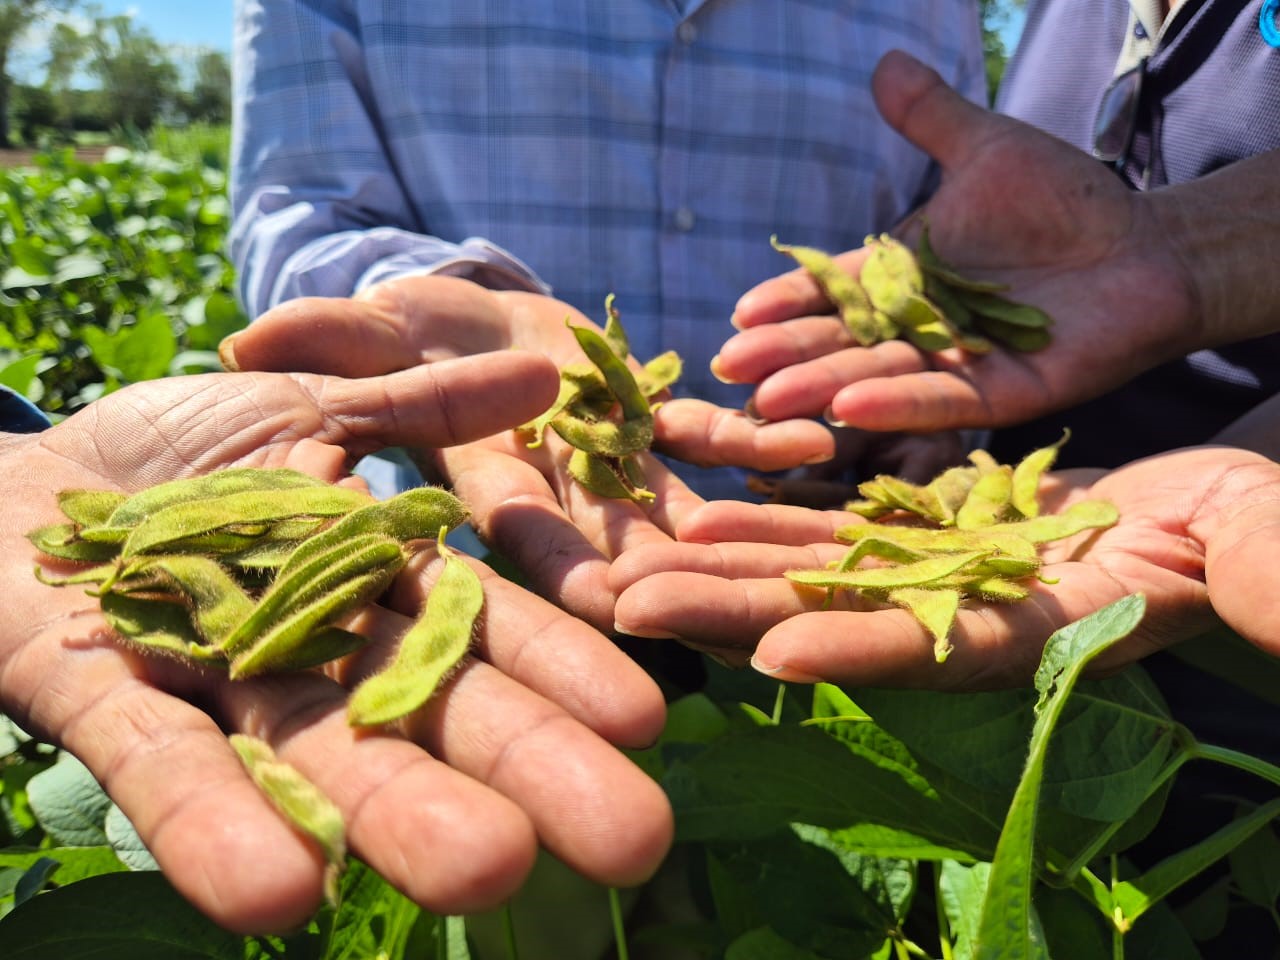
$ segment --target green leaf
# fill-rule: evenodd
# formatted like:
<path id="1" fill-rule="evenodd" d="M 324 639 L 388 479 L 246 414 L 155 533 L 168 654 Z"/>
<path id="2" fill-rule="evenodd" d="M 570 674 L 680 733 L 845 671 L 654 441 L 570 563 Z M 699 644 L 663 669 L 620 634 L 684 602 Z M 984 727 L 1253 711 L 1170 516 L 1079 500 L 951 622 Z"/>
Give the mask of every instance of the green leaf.
<path id="1" fill-rule="evenodd" d="M 133 326 L 121 329 L 115 352 L 115 367 L 128 382 L 138 382 L 164 377 L 177 351 L 177 341 L 170 322 L 165 314 L 156 311 L 143 314 Z"/>
<path id="2" fill-rule="evenodd" d="M 86 279 L 103 275 L 107 270 L 106 265 L 101 258 L 88 254 L 82 254 L 76 253 L 61 258 L 57 261 L 54 282 L 58 284 L 62 284 L 77 280 Z"/>
<path id="3" fill-rule="evenodd" d="M 53 860 L 60 865 L 55 879 L 58 885 L 62 886 L 91 877 L 105 874 L 125 872 L 127 868 L 109 847 L 51 847 L 38 850 L 23 851 L 11 848 L 0 850 L 0 869 L 9 868 L 28 869 L 43 856 Z"/>
<path id="4" fill-rule="evenodd" d="M 38 384 L 37 373 L 44 358 L 38 354 L 34 354 L 15 361 L 0 368 L 0 384 L 6 386 L 30 399 L 36 399 L 33 390 L 33 385 Z"/>
<path id="5" fill-rule="evenodd" d="M 69 753 L 64 753 L 53 767 L 33 777 L 26 786 L 30 805 L 42 827 L 60 844 L 76 847 L 92 847 L 108 845 L 104 822 L 111 801 L 93 776 L 81 762 Z"/>
<path id="6" fill-rule="evenodd" d="M 41 241 L 25 238 L 20 238 L 9 244 L 5 252 L 7 261 L 34 277 L 50 277 L 55 273 L 58 258 L 47 250 Z"/>
<path id="7" fill-rule="evenodd" d="M 244 960 L 243 937 L 221 929 L 189 905 L 158 873 L 146 872 L 94 877 L 38 895 L 0 919 L 0 943 L 4 944 L 5 960 L 99 960 L 116 957 L 131 960 Z"/>
<path id="8" fill-rule="evenodd" d="M 1117 884 L 1112 888 L 1112 900 L 1119 913 L 1116 923 L 1125 931 L 1151 907 L 1234 849 L 1268 824 L 1280 813 L 1280 798 L 1253 810 L 1246 816 L 1238 818 L 1198 843 L 1166 858 L 1137 878 Z"/>
<path id="9" fill-rule="evenodd" d="M 1038 955 L 1039 948 L 1033 928 L 1031 899 L 1034 876 L 1035 835 L 1041 785 L 1048 743 L 1079 675 L 1092 658 L 1128 635 L 1139 624 L 1145 611 L 1145 600 L 1139 593 L 1114 602 L 1091 615 L 1057 631 L 1047 642 L 1034 684 L 1040 695 L 1027 763 L 999 838 L 984 900 L 974 956 L 975 960 L 1030 960 Z"/>
<path id="10" fill-rule="evenodd" d="M 121 862 L 133 870 L 158 870 L 159 866 L 150 852 L 145 846 L 132 823 L 117 806 L 113 803 L 107 813 L 104 824 L 104 830 L 112 849 Z"/>
<path id="11" fill-rule="evenodd" d="M 364 864 L 350 858 L 340 886 L 338 905 L 324 960 L 364 960 L 380 956 L 397 957 L 406 956 L 405 949 L 415 924 L 422 913 L 421 909 Z"/>
<path id="12" fill-rule="evenodd" d="M 725 960 L 825 960 L 822 956 L 789 942 L 770 927 L 761 927 L 743 934 L 732 942 L 724 953 Z"/>
<path id="13" fill-rule="evenodd" d="M 797 822 L 846 831 L 845 842 L 860 845 L 864 852 L 890 856 L 949 856 L 963 859 L 992 850 L 1002 809 L 976 810 L 943 794 L 923 775 L 909 752 L 898 742 L 870 723 L 841 725 L 839 739 L 815 727 L 769 726 L 737 731 L 720 739 L 696 756 L 672 762 L 664 782 L 677 814 L 677 832 L 679 840 L 748 839 L 775 833 L 782 825 Z"/>
<path id="14" fill-rule="evenodd" d="M 1241 895 L 1250 902 L 1268 909 L 1274 909 L 1280 894 L 1280 841 L 1271 827 L 1259 830 L 1234 849 L 1229 856 L 1232 877 Z"/>

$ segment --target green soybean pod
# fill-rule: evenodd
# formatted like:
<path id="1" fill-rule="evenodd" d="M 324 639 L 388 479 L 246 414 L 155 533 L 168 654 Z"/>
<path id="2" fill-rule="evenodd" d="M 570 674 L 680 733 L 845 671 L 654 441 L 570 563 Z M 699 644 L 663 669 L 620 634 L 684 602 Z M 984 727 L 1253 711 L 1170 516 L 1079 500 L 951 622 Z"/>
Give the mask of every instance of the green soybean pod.
<path id="1" fill-rule="evenodd" d="M 637 376 L 637 382 L 644 396 L 650 400 L 677 381 L 681 376 L 683 363 L 679 354 L 674 351 L 668 351 L 646 362 Z"/>
<path id="2" fill-rule="evenodd" d="M 594 365 L 599 369 L 621 409 L 623 418 L 627 420 L 650 416 L 649 402 L 640 389 L 635 376 L 624 360 L 614 353 L 611 347 L 601 335 L 592 329 L 568 324 L 580 346 Z"/>
<path id="3" fill-rule="evenodd" d="M 583 487 L 596 495 L 612 499 L 628 499 L 638 503 L 656 500 L 656 495 L 643 487 L 643 476 L 637 477 L 638 464 L 631 458 L 621 459 L 603 457 L 575 449 L 569 459 L 568 470 L 571 477 Z"/>
<path id="4" fill-rule="evenodd" d="M 610 349 L 619 359 L 626 360 L 630 354 L 630 347 L 627 335 L 620 321 L 620 315 L 615 304 L 615 296 L 612 292 L 606 296 L 605 305 L 606 321 L 603 331 L 603 337 Z"/>
<path id="5" fill-rule="evenodd" d="M 321 790 L 294 767 L 278 759 L 270 746 L 264 740 L 241 734 L 231 734 L 228 739 L 251 778 L 275 808 L 297 829 L 317 842 L 328 864 L 325 879 L 325 894 L 329 904 L 336 907 L 338 899 L 337 880 L 345 865 L 346 851 L 345 826 L 340 810 Z"/>
<path id="6" fill-rule="evenodd" d="M 72 561 L 97 563 L 112 559 L 120 552 L 117 544 L 86 541 L 79 538 L 76 524 L 54 524 L 35 529 L 26 534 L 28 540 L 41 552 L 49 556 Z"/>
<path id="7" fill-rule="evenodd" d="M 955 526 L 963 530 L 972 530 L 992 526 L 1008 518 L 1012 507 L 1013 485 L 1012 481 L 1013 471 L 1009 466 L 1003 466 L 998 469 L 981 475 L 971 489 L 964 502 L 956 512 Z"/>
<path id="8" fill-rule="evenodd" d="M 233 577 L 213 558 L 202 556 L 175 555 L 148 557 L 127 567 L 122 579 L 138 576 L 152 576 L 160 587 L 180 595 L 191 605 L 191 620 L 205 643 L 217 648 L 253 610 L 256 603 Z"/>
<path id="9" fill-rule="evenodd" d="M 1071 437 L 1068 429 L 1057 443 L 1036 450 L 1026 456 L 1014 467 L 1013 476 L 1012 505 L 1026 518 L 1036 517 L 1040 511 L 1038 496 L 1039 485 L 1042 477 L 1052 466 L 1062 445 Z"/>
<path id="10" fill-rule="evenodd" d="M 150 487 L 130 497 L 115 510 L 100 532 L 103 539 L 114 537 L 121 541 L 129 530 L 155 511 L 174 504 L 251 490 L 275 490 L 325 486 L 322 481 L 301 472 L 284 468 L 246 468 L 226 468 L 203 476 L 170 481 Z"/>
<path id="11" fill-rule="evenodd" d="M 424 486 L 410 489 L 383 501 L 374 501 L 340 518 L 326 529 L 303 541 L 279 570 L 278 577 L 287 576 L 316 557 L 344 544 L 353 537 L 376 533 L 400 542 L 431 537 L 442 527 L 455 528 L 465 522 L 469 515 L 468 509 L 456 496 L 439 487 Z"/>
<path id="12" fill-rule="evenodd" d="M 155 512 L 140 522 L 129 534 L 122 549 L 122 555 L 128 557 L 147 552 L 162 552 L 172 544 L 199 538 L 225 530 L 235 537 L 246 537 L 251 540 L 266 533 L 272 523 L 300 518 L 335 517 L 346 515 L 370 502 L 368 494 L 344 487 L 323 485 L 289 490 L 245 491 L 168 506 Z"/>
<path id="13" fill-rule="evenodd" d="M 567 408 L 581 397 L 583 393 L 581 384 L 565 377 L 562 372 L 558 396 L 549 408 L 531 421 L 516 428 L 517 433 L 524 439 L 528 448 L 535 449 L 542 445 L 546 427 Z"/>
<path id="14" fill-rule="evenodd" d="M 908 247 L 887 234 L 882 234 L 878 237 L 867 237 L 869 255 L 862 265 L 859 278 L 873 306 L 895 319 L 902 314 L 908 297 L 921 295 L 924 291 L 924 278 L 914 254 Z"/>
<path id="15" fill-rule="evenodd" d="M 796 583 L 825 588 L 885 591 L 926 585 L 955 573 L 974 561 L 986 557 L 988 553 L 975 552 L 971 553 L 932 557 L 908 564 L 843 571 L 839 570 L 798 570 L 785 572 L 786 578 Z"/>
<path id="16" fill-rule="evenodd" d="M 563 439 L 576 449 L 592 454 L 609 457 L 622 457 L 649 449 L 654 439 L 653 417 L 649 415 L 616 423 L 607 419 L 593 422 L 565 414 L 551 421 L 551 428 Z"/>
<path id="17" fill-rule="evenodd" d="M 1052 320 L 1046 312 L 1034 306 L 1010 300 L 997 294 L 981 293 L 959 290 L 956 295 L 976 316 L 991 319 L 1010 326 L 1034 329 L 1044 329 L 1052 325 Z"/>
<path id="18" fill-rule="evenodd" d="M 1060 513 L 1043 515 L 1017 522 L 999 525 L 994 529 L 998 532 L 1008 530 L 1035 544 L 1066 538 L 1091 529 L 1101 529 L 1114 525 L 1120 516 L 1115 505 L 1102 499 L 1076 502 Z"/>
<path id="19" fill-rule="evenodd" d="M 953 647 L 949 641 L 949 636 L 958 611 L 961 599 L 961 591 L 953 589 L 933 589 L 912 587 L 893 590 L 888 593 L 887 601 L 907 610 L 928 630 L 934 641 L 934 656 L 937 663 L 944 663 Z"/>
<path id="20" fill-rule="evenodd" d="M 82 527 L 102 525 L 107 522 L 113 512 L 128 498 L 126 494 L 113 491 L 103 490 L 70 489 L 61 491 L 56 495 L 59 507 L 65 516 L 74 523 Z"/>
<path id="21" fill-rule="evenodd" d="M 285 575 L 278 576 L 249 615 L 222 643 L 223 652 L 232 660 L 233 678 L 260 672 L 293 655 L 296 648 L 305 643 L 312 632 L 331 625 L 335 619 L 372 600 L 385 589 L 407 560 L 403 547 L 395 539 L 371 533 L 339 544 Z"/>
<path id="22" fill-rule="evenodd" d="M 954 289 L 983 293 L 997 293 L 1008 289 L 1007 284 L 994 281 L 980 281 L 962 275 L 951 265 L 940 258 L 932 247 L 927 224 L 922 230 L 916 252 L 919 263 L 926 276 L 926 281 L 930 278 L 936 278 L 941 284 Z"/>
<path id="23" fill-rule="evenodd" d="M 101 596 L 100 605 L 105 620 L 126 643 L 144 652 L 156 653 L 194 662 L 221 665 L 224 661 L 219 651 L 205 645 L 192 622 L 190 612 L 183 604 L 150 597 L 138 597 L 125 593 L 108 593 Z"/>
<path id="24" fill-rule="evenodd" d="M 421 707 L 455 668 L 471 647 L 474 625 L 483 607 L 483 589 L 480 579 L 471 567 L 444 544 L 445 531 L 441 531 L 436 545 L 444 562 L 444 569 L 429 593 L 422 613 L 402 639 L 394 658 L 387 667 L 366 679 L 355 688 L 348 702 L 348 722 L 354 726 L 368 726 L 393 722 Z"/>
<path id="25" fill-rule="evenodd" d="M 846 327 L 857 342 L 863 346 L 870 346 L 883 339 L 883 325 L 876 320 L 871 300 L 857 278 L 848 273 L 826 252 L 812 247 L 780 244 L 775 235 L 769 240 L 774 249 L 790 256 L 809 274 L 840 313 Z"/>

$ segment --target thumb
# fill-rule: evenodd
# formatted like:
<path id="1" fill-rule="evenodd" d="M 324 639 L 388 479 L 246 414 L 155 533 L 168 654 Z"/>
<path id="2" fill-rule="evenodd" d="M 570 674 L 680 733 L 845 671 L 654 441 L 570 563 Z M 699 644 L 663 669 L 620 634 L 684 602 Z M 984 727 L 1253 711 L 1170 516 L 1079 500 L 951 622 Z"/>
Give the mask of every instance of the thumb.
<path id="1" fill-rule="evenodd" d="M 882 57 L 872 75 L 872 90 L 880 113 L 891 126 L 913 144 L 926 152 L 945 169 L 961 165 L 972 147 L 1002 120 L 1000 116 L 968 100 L 949 86 L 938 73 L 905 52 L 893 49 Z"/>

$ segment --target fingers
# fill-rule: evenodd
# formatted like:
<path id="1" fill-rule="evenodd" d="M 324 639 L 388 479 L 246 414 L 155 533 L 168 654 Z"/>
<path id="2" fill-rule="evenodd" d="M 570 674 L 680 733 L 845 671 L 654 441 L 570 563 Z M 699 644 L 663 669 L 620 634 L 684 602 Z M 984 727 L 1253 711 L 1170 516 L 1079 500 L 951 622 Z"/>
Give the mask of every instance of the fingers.
<path id="1" fill-rule="evenodd" d="M 726 340 L 711 364 L 712 371 L 719 379 L 732 383 L 757 383 L 776 371 L 850 347 L 853 341 L 844 325 L 835 315 L 821 316 L 800 316 L 746 329 Z"/>
<path id="2" fill-rule="evenodd" d="M 241 933 L 275 932 L 296 927 L 312 914 L 321 901 L 323 863 L 318 850 L 285 822 L 250 780 L 219 727 L 203 711 L 150 685 L 145 678 L 148 666 L 115 648 L 99 618 L 86 615 L 48 627 L 7 658 L 0 673 L 0 687 L 12 696 L 29 690 L 28 699 L 3 705 L 33 732 L 61 745 L 82 760 L 130 820 L 168 878 L 183 895 L 218 924 Z"/>
<path id="3" fill-rule="evenodd" d="M 832 306 L 818 285 L 805 269 L 796 269 L 762 283 L 743 294 L 736 305 L 730 322 L 740 330 L 808 315 L 831 313 Z M 834 258 L 842 268 L 856 276 L 867 253 L 865 248 L 838 254 Z"/>
<path id="4" fill-rule="evenodd" d="M 848 348 L 779 370 L 760 382 L 752 399 L 753 408 L 762 417 L 771 420 L 807 415 L 812 416 L 823 415 L 838 422 L 864 426 L 849 415 L 863 415 L 862 410 L 840 400 L 851 385 L 866 383 L 867 387 L 855 394 L 891 412 L 896 410 L 896 396 L 893 403 L 882 399 L 884 387 L 898 388 L 897 393 L 912 396 L 915 382 L 926 374 L 929 364 L 922 353 L 904 341 L 894 339 L 868 348 Z"/>
<path id="5" fill-rule="evenodd" d="M 523 686 L 539 694 L 613 744 L 637 749 L 651 745 L 660 736 L 665 720 L 665 705 L 660 689 L 649 676 L 605 636 L 551 604 L 490 570 L 478 561 L 470 561 L 483 583 L 485 607 L 476 631 L 477 655 Z M 442 564 L 428 562 L 430 558 L 424 553 L 411 563 L 404 576 L 398 578 L 391 605 L 408 615 L 420 610 Z"/>
<path id="6" fill-rule="evenodd" d="M 512 351 L 443 361 L 414 368 L 377 380 L 346 381 L 330 378 L 316 385 L 317 404 L 335 443 L 351 437 L 375 446 L 452 446 L 513 428 L 538 415 L 554 401 L 558 390 L 559 374 L 549 361 L 531 353 Z"/>
<path id="7" fill-rule="evenodd" d="M 555 704 L 486 663 L 469 659 L 423 708 L 405 719 L 399 727 L 412 739 L 457 770 L 510 798 L 528 816 L 543 844 L 564 863 L 605 885 L 630 885 L 646 879 L 659 864 L 671 840 L 671 811 L 660 788 L 635 765 Z M 367 648 L 349 661 L 341 679 L 349 687 L 380 667 L 392 645 L 385 642 Z M 408 628 L 408 620 L 389 611 L 379 611 L 378 635 L 392 638 Z M 471 816 L 459 819 L 454 830 L 484 830 L 483 820 Z M 496 624 L 484 624 L 492 649 Z"/>
<path id="8" fill-rule="evenodd" d="M 398 736 L 354 731 L 346 722 L 346 690 L 318 674 L 294 674 L 218 685 L 218 710 L 233 728 L 268 741 L 279 756 L 317 786 L 342 812 L 349 849 L 404 894 L 433 912 L 452 915 L 490 908 L 516 892 L 534 862 L 537 841 L 531 822 L 516 803 L 432 757 L 416 745 Z"/>
<path id="9" fill-rule="evenodd" d="M 963 164 L 977 138 L 981 135 L 983 122 L 995 119 L 995 115 L 972 103 L 950 88 L 936 72 L 902 51 L 891 51 L 883 56 L 872 75 L 872 90 L 879 109 L 886 121 L 911 142 L 934 158 L 945 170 Z"/>
<path id="10" fill-rule="evenodd" d="M 1052 406 L 1044 385 L 1023 362 L 990 356 L 966 361 L 952 369 L 916 372 L 901 376 L 878 376 L 849 383 L 832 398 L 828 415 L 833 422 L 873 431 L 938 431 L 974 427 L 1000 426 L 1041 413 Z"/>
<path id="11" fill-rule="evenodd" d="M 312 372 L 355 378 L 374 376 L 418 364 L 422 358 L 404 317 L 380 310 L 373 304 L 347 298 L 308 297 L 289 300 L 271 310 L 245 329 L 230 336 L 219 345 L 220 360 L 229 371 Z"/>
<path id="12" fill-rule="evenodd" d="M 655 415 L 655 443 L 663 452 L 686 462 L 707 466 L 730 464 L 763 471 L 771 471 L 828 461 L 834 453 L 835 446 L 832 434 L 819 423 L 797 419 L 761 425 L 752 423 L 740 412 L 727 410 L 707 402 L 693 399 L 681 399 L 662 404 Z"/>
<path id="13" fill-rule="evenodd" d="M 711 544 L 730 541 L 801 546 L 832 541 L 836 529 L 851 524 L 861 522 L 858 517 L 843 510 L 825 512 L 802 507 L 778 505 L 759 505 L 736 501 L 711 501 L 684 517 L 676 527 L 677 540 L 691 543 Z"/>

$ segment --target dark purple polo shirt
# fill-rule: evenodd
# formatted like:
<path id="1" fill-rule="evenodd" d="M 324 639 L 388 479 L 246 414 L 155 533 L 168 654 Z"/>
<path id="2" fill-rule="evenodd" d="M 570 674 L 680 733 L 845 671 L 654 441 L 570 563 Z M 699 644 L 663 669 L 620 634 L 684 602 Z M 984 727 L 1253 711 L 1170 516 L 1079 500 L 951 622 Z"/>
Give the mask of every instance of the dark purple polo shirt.
<path id="1" fill-rule="evenodd" d="M 1189 181 L 1243 158 L 1280 147 L 1280 50 L 1270 45 L 1260 19 L 1264 6 L 1274 28 L 1275 4 L 1257 0 L 1184 0 L 1148 63 L 1133 147 L 1121 175 L 1138 190 Z M 1074 433 L 1058 459 L 1062 466 L 1113 466 L 1159 451 L 1204 441 L 1241 414 L 1280 389 L 1280 335 L 1269 336 L 1197 354 L 1153 370 L 1105 397 L 1027 425 L 996 432 L 992 448 L 1006 462 L 1059 438 L 1065 425 Z M 1129 6 L 1126 0 L 1030 0 L 1023 34 L 1000 91 L 996 107 L 1089 151 L 1095 117 L 1127 35 Z"/>

